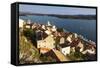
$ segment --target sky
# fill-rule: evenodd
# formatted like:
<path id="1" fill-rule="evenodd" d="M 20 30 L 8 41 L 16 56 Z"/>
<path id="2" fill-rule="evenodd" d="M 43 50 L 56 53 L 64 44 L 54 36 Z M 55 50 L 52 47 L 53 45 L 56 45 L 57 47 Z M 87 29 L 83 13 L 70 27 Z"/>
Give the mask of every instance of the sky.
<path id="1" fill-rule="evenodd" d="M 92 8 L 86 8 L 72 7 L 66 7 L 52 6 L 48 6 L 34 5 L 30 5 L 20 4 L 19 7 L 19 11 L 22 12 L 26 12 L 35 13 L 48 14 L 55 14 L 68 15 L 95 15 L 96 13 L 96 9 Z"/>

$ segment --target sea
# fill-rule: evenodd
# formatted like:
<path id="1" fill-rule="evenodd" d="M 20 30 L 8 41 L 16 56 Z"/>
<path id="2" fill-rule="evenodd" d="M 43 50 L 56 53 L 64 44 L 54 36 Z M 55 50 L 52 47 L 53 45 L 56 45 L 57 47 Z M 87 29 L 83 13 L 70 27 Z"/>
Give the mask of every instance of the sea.
<path id="1" fill-rule="evenodd" d="M 95 42 L 96 42 L 96 34 L 97 36 L 96 31 L 96 20 L 81 19 L 72 19 L 62 18 L 51 16 L 36 15 L 27 15 L 25 16 L 19 16 L 19 18 L 28 21 L 26 20 L 30 20 L 35 23 L 46 24 L 47 24 L 48 20 L 52 25 L 54 25 L 59 28 L 63 28 L 68 31 L 71 32 L 78 33 L 76 34 L 81 35 L 85 38 L 89 40 L 91 40 Z"/>

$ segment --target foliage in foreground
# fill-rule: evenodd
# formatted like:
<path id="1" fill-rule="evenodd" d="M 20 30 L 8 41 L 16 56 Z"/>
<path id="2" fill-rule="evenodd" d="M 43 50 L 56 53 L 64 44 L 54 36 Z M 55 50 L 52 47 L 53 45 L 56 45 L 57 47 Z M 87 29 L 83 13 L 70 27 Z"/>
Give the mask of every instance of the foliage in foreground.
<path id="1" fill-rule="evenodd" d="M 27 40 L 27 39 L 24 35 L 20 35 L 19 33 L 19 60 L 21 64 L 28 63 L 40 62 L 38 61 L 39 55 L 39 51 L 35 48 L 31 42 Z"/>

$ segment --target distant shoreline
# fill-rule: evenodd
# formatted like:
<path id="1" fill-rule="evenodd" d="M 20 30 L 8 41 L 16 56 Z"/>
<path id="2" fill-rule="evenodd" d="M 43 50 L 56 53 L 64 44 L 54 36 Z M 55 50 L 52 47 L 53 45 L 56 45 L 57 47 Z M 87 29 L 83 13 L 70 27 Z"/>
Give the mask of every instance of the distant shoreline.
<path id="1" fill-rule="evenodd" d="M 92 20 L 96 20 L 96 15 L 62 15 L 50 14 L 44 14 L 32 13 L 19 13 L 19 16 L 24 16 L 31 15 L 44 16 L 51 16 L 61 18 L 67 19 L 65 18 L 70 19 L 81 19 Z"/>

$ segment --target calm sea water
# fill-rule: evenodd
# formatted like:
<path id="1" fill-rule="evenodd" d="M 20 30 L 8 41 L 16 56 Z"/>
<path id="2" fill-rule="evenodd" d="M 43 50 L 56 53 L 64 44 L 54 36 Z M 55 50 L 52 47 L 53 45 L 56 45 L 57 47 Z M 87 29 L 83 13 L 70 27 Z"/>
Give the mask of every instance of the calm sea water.
<path id="1" fill-rule="evenodd" d="M 30 20 L 34 22 L 38 22 L 42 24 L 47 24 L 48 21 L 52 22 L 50 23 L 57 26 L 58 27 L 60 27 L 66 29 L 67 31 L 74 32 L 78 34 L 83 36 L 89 40 L 91 40 L 95 42 L 96 42 L 96 20 L 91 20 L 77 19 L 65 19 L 56 17 L 48 16 L 39 16 L 33 15 L 30 15 L 26 16 L 20 16 L 19 18 L 26 20 L 30 19 Z"/>

